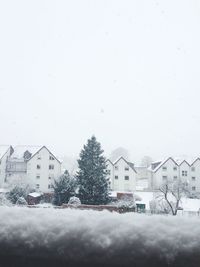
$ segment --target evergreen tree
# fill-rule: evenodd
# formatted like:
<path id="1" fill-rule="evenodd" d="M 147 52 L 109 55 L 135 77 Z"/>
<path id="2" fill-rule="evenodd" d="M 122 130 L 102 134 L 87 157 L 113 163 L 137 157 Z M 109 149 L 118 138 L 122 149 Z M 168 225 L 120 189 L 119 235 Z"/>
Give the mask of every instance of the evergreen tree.
<path id="1" fill-rule="evenodd" d="M 22 197 L 25 199 L 27 198 L 28 194 L 32 191 L 30 187 L 27 185 L 25 186 L 15 185 L 10 191 L 8 194 L 8 200 L 12 202 L 12 204 L 16 204 L 17 200 Z"/>
<path id="2" fill-rule="evenodd" d="M 56 180 L 55 180 L 53 185 L 54 191 L 54 197 L 53 204 L 60 206 L 61 205 L 64 203 L 68 203 L 70 197 L 74 196 L 75 193 L 76 183 L 75 179 L 69 175 L 68 171 L 64 171 L 66 172 L 62 175 Z"/>
<path id="3" fill-rule="evenodd" d="M 108 191 L 108 184 L 106 170 L 106 158 L 102 155 L 104 151 L 101 149 L 101 145 L 96 140 L 95 136 L 92 136 L 92 138 L 88 140 L 87 144 L 83 146 L 85 147 L 81 151 L 79 161 L 78 159 L 79 170 L 77 174 L 77 181 L 79 189 L 79 196 L 81 203 L 86 204 L 100 205 L 101 204 L 107 204 L 109 200 Z"/>

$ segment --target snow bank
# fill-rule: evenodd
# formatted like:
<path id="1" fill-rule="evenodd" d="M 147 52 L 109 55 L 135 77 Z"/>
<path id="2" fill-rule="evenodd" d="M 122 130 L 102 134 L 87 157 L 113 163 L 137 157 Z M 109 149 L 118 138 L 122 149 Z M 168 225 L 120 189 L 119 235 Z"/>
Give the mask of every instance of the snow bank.
<path id="1" fill-rule="evenodd" d="M 152 216 L 133 214 L 121 214 L 106 212 L 82 211 L 63 209 L 40 209 L 0 207 L 0 263 L 4 260 L 5 264 L 0 266 L 71 266 L 83 265 L 92 266 L 122 266 L 174 266 L 178 267 L 191 266 L 198 266 L 200 263 L 200 217 L 192 218 L 161 216 Z"/>

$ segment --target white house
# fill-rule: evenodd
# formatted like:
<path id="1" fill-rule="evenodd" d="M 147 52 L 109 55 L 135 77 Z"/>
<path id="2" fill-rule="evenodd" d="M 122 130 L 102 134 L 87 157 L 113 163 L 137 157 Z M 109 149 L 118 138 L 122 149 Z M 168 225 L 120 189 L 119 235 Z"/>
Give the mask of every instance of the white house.
<path id="1" fill-rule="evenodd" d="M 61 163 L 53 154 L 47 147 L 43 146 L 42 147 L 36 146 L 17 146 L 13 148 L 12 153 L 7 157 L 4 170 L 4 175 L 2 175 L 2 180 L 6 183 L 11 183 L 14 181 L 19 181 L 20 179 L 24 182 L 30 184 L 39 191 L 46 192 L 52 192 L 52 185 L 53 179 L 59 177 L 61 174 Z"/>
<path id="2" fill-rule="evenodd" d="M 111 190 L 116 191 L 124 191 L 126 192 L 131 191 L 135 191 L 136 189 L 136 176 L 137 174 L 133 163 L 127 161 L 122 157 L 121 157 L 113 163 L 111 160 L 107 160 L 107 171 L 109 179 L 110 187 Z"/>
<path id="3" fill-rule="evenodd" d="M 171 181 L 175 181 L 179 179 L 180 179 L 187 182 L 189 187 L 190 191 L 194 193 L 199 192 L 200 194 L 200 159 L 198 158 L 190 162 L 183 160 L 182 161 L 174 159 L 170 157 L 165 160 L 152 163 L 150 169 L 149 167 L 149 172 L 148 179 L 149 189 L 157 190 L 162 184 L 168 180 Z"/>
<path id="4" fill-rule="evenodd" d="M 4 183 L 6 175 L 6 171 L 7 161 L 9 157 L 10 157 L 13 152 L 13 150 L 12 146 L 1 145 L 0 148 L 0 187 L 2 187 Z"/>

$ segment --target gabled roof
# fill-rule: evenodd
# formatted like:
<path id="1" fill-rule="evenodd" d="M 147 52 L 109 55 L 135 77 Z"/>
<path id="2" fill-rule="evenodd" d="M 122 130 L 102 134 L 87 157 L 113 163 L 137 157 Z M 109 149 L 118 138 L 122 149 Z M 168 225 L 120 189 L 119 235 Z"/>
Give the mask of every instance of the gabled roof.
<path id="1" fill-rule="evenodd" d="M 184 163 L 185 163 L 189 166 L 192 166 L 185 160 L 184 160 L 178 165 L 180 166 Z"/>
<path id="2" fill-rule="evenodd" d="M 24 157 L 24 153 L 28 151 L 31 155 L 29 156 L 31 157 L 26 160 L 29 161 L 38 153 L 44 148 L 47 149 L 47 150 L 55 159 L 56 160 L 60 163 L 61 163 L 60 160 L 58 160 L 50 150 L 45 146 L 30 146 L 24 145 L 14 146 L 14 151 L 12 155 L 12 158 L 19 159 L 25 158 Z"/>
<path id="3" fill-rule="evenodd" d="M 10 148 L 12 148 L 12 146 L 8 145 L 0 145 L 0 158 L 1 160 L 6 153 L 7 153 Z"/>
<path id="4" fill-rule="evenodd" d="M 38 153 L 43 149 L 46 149 L 55 159 L 56 160 L 61 164 L 61 161 L 56 157 L 55 156 L 46 146 L 43 146 L 31 156 L 30 159 L 27 160 L 29 161 Z"/>
<path id="5" fill-rule="evenodd" d="M 185 163 L 190 167 L 197 161 L 199 160 L 200 162 L 200 158 L 199 157 L 189 163 L 188 161 L 184 159 L 185 160 L 176 159 L 172 159 L 174 158 L 170 157 L 165 160 L 161 162 L 158 165 L 155 169 L 149 168 L 149 170 L 153 172 L 157 172 L 168 160 L 172 160 L 174 163 L 175 164 L 178 166 L 180 166 Z"/>
<path id="6" fill-rule="evenodd" d="M 194 164 L 198 161 L 200 161 L 200 158 L 199 157 L 197 158 L 192 162 L 191 166 Z"/>
<path id="7" fill-rule="evenodd" d="M 151 171 L 155 173 L 156 172 L 166 163 L 170 160 L 171 160 L 175 163 L 174 164 L 178 166 L 177 162 L 171 157 L 170 157 L 165 160 L 161 162 L 160 163 L 155 169 L 151 170 Z"/>
<path id="8" fill-rule="evenodd" d="M 136 173 L 137 173 L 134 167 L 134 164 L 130 162 L 129 162 L 122 156 L 118 158 L 113 164 L 114 165 L 116 165 L 121 159 L 125 161 L 127 165 L 129 165 L 132 170 Z"/>
<path id="9" fill-rule="evenodd" d="M 107 159 L 106 162 L 109 162 L 113 165 L 112 161 L 109 159 Z"/>
<path id="10" fill-rule="evenodd" d="M 23 145 L 19 145 L 14 147 L 14 151 L 12 155 L 12 158 L 18 158 L 16 159 L 22 158 L 24 157 L 24 153 L 27 151 L 30 152 L 31 155 L 35 154 L 38 150 L 40 150 L 42 146 L 37 146 Z"/>

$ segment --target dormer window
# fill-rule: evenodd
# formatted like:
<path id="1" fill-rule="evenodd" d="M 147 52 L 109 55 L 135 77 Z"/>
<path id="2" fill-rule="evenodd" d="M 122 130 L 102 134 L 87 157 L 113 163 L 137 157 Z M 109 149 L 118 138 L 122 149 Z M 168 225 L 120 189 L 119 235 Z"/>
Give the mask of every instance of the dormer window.
<path id="1" fill-rule="evenodd" d="M 49 157 L 49 160 L 54 160 L 55 159 L 51 154 Z"/>
<path id="2" fill-rule="evenodd" d="M 118 170 L 119 169 L 118 166 L 115 166 L 115 170 Z"/>
<path id="3" fill-rule="evenodd" d="M 125 171 L 129 171 L 129 167 L 127 165 L 125 168 Z"/>
<path id="4" fill-rule="evenodd" d="M 167 171 L 167 167 L 165 166 L 163 166 L 162 169 L 163 171 Z"/>
<path id="5" fill-rule="evenodd" d="M 30 159 L 32 155 L 28 150 L 24 152 L 23 158 L 26 160 Z"/>

